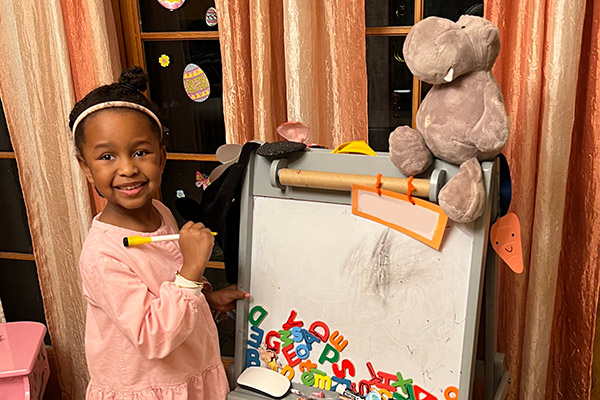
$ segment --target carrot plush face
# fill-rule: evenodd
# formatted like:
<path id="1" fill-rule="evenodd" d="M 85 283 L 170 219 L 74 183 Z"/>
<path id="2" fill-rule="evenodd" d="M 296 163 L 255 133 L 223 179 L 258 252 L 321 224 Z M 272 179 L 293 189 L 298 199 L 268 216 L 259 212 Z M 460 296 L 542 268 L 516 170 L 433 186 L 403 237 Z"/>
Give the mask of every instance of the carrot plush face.
<path id="1" fill-rule="evenodd" d="M 519 218 L 513 213 L 509 213 L 498 219 L 491 228 L 490 239 L 493 247 L 496 252 L 509 267 L 516 273 L 522 273 L 523 269 L 523 262 L 522 247 Z"/>

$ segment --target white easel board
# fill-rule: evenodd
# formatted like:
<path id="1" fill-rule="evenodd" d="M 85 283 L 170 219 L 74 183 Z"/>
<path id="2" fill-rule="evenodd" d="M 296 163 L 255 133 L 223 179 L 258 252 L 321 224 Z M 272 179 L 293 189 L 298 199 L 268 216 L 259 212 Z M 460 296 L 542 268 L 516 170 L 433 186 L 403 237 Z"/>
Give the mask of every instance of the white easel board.
<path id="1" fill-rule="evenodd" d="M 380 391 L 384 398 L 407 398 L 410 390 L 415 399 L 467 399 L 471 389 L 489 217 L 489 205 L 484 216 L 470 224 L 448 223 L 442 245 L 439 251 L 385 226 L 352 214 L 349 193 L 290 187 L 282 190 L 269 184 L 270 162 L 257 155 L 250 162 L 244 189 L 241 224 L 239 286 L 251 293 L 250 301 L 238 310 L 236 340 L 236 376 L 248 365 L 266 366 L 263 345 L 278 350 L 274 365 L 295 383 L 312 386 L 314 390 L 334 388 L 338 383 L 353 384 L 357 391 L 365 392 L 370 387 Z M 389 161 L 386 152 L 377 157 L 332 154 L 311 150 L 289 161 L 289 168 L 393 176 L 402 176 Z M 456 167 L 436 161 L 436 168 L 444 168 L 450 176 L 456 173 Z M 484 165 L 487 187 L 490 180 L 492 163 Z"/>

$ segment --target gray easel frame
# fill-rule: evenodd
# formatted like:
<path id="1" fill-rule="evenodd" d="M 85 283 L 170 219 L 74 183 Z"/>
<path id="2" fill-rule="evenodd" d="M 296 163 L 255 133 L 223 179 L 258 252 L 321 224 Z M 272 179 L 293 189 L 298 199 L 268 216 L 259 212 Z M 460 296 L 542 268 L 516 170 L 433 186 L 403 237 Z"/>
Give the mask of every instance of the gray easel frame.
<path id="1" fill-rule="evenodd" d="M 509 374 L 505 371 L 503 355 L 496 352 L 497 333 L 497 256 L 493 250 L 488 251 L 489 231 L 498 214 L 499 164 L 497 160 L 482 163 L 483 174 L 486 191 L 486 205 L 484 213 L 475 223 L 474 243 L 471 258 L 471 274 L 469 282 L 465 332 L 461 370 L 459 400 L 471 399 L 475 375 L 485 379 L 485 400 L 500 400 L 505 398 L 509 382 Z M 309 149 L 292 155 L 288 159 L 271 161 L 252 153 L 246 172 L 241 199 L 238 286 L 241 290 L 250 290 L 253 205 L 256 196 L 313 201 L 342 204 L 351 204 L 351 192 L 283 186 L 279 183 L 278 172 L 281 168 L 369 175 L 381 174 L 387 177 L 404 177 L 390 161 L 388 153 L 379 153 L 377 157 L 349 154 L 331 154 L 329 150 Z M 233 378 L 236 379 L 245 367 L 248 333 L 249 301 L 239 301 L 237 307 L 235 355 Z M 430 169 L 418 177 L 430 179 L 429 201 L 437 202 L 437 194 L 447 179 L 458 173 L 459 167 L 436 159 Z M 485 361 L 476 360 L 476 355 L 484 282 L 486 300 L 485 317 Z M 268 398 L 239 387 L 228 395 L 228 400 L 255 400 Z M 298 397 L 291 394 L 283 398 L 292 400 Z"/>

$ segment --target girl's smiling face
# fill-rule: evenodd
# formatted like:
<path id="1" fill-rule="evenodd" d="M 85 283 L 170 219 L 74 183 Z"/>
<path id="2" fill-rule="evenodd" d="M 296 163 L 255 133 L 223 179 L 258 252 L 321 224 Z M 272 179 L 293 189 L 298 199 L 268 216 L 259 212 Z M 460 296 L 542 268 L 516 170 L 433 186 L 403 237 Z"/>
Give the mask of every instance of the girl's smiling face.
<path id="1" fill-rule="evenodd" d="M 108 200 L 106 211 L 115 211 L 119 214 L 132 215 L 137 211 L 147 211 L 152 209 L 152 199 L 160 187 L 162 174 L 166 160 L 166 150 L 160 143 L 158 135 L 152 130 L 156 128 L 147 116 L 136 110 L 116 108 L 101 110 L 87 117 L 83 127 L 84 140 L 81 146 L 81 154 L 78 158 L 87 180 Z"/>

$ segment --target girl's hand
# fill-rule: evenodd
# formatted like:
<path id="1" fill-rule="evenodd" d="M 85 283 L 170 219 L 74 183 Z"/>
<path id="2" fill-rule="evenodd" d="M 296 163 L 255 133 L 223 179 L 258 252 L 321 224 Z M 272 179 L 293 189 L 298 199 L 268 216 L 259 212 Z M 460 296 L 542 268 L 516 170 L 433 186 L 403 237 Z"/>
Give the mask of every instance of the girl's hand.
<path id="1" fill-rule="evenodd" d="M 202 223 L 196 223 L 189 221 L 181 228 L 179 242 L 184 261 L 180 273 L 184 278 L 194 281 L 200 281 L 203 275 L 204 271 L 212 253 L 214 242 L 214 237 L 209 229 L 205 227 Z"/>
<path id="2" fill-rule="evenodd" d="M 249 298 L 250 294 L 243 291 L 237 290 L 237 285 L 233 284 L 233 285 L 227 287 L 216 291 L 206 292 L 204 294 L 210 306 L 213 310 L 222 311 L 229 311 L 235 309 L 235 302 L 238 300 Z"/>

